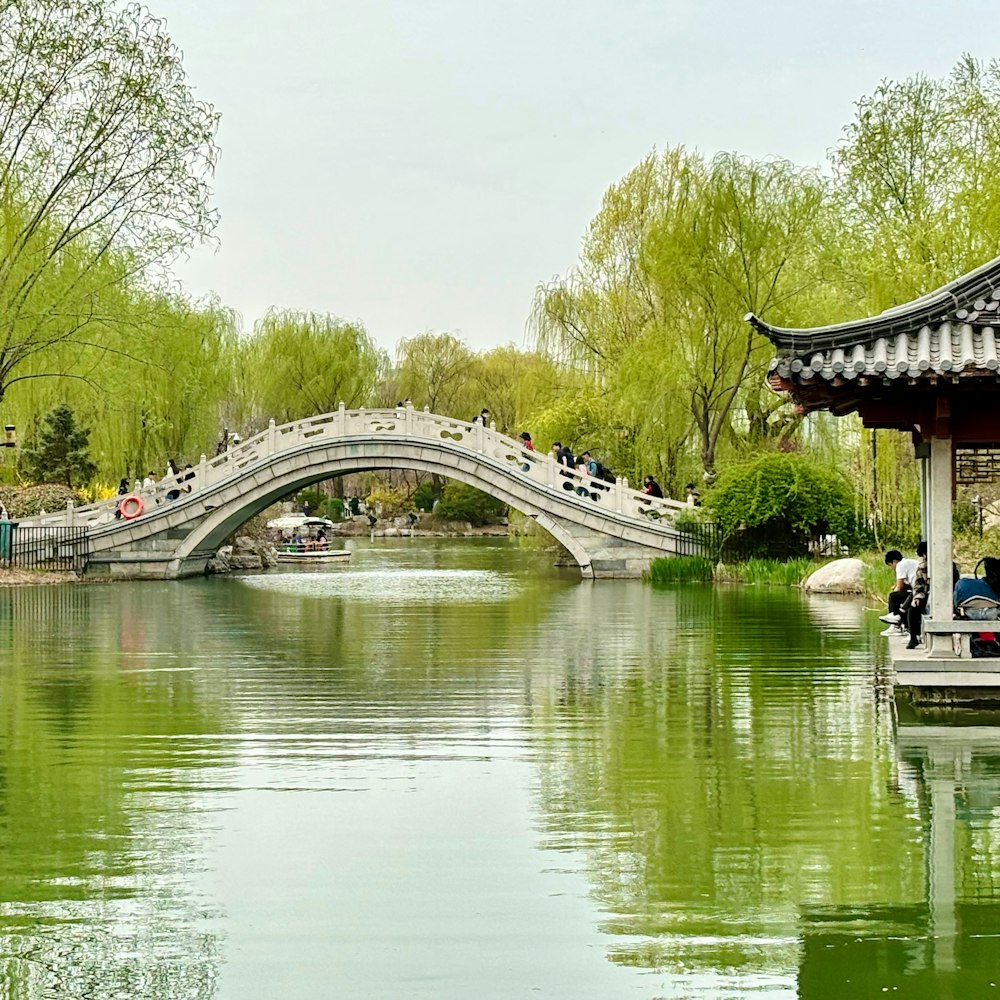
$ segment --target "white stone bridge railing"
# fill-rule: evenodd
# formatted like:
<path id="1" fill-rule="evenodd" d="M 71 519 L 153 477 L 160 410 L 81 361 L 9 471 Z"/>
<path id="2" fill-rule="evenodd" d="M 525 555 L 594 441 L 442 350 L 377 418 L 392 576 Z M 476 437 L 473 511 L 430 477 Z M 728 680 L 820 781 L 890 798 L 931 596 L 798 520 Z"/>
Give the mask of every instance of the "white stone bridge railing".
<path id="1" fill-rule="evenodd" d="M 337 440 L 352 439 L 370 442 L 389 437 L 446 446 L 488 459 L 491 466 L 499 462 L 510 477 L 531 483 L 544 493 L 556 492 L 562 500 L 584 504 L 591 510 L 633 517 L 648 524 L 663 521 L 665 528 L 687 504 L 678 501 L 651 497 L 630 488 L 627 479 L 618 478 L 614 483 L 600 482 L 558 464 L 549 454 L 525 450 L 517 441 L 477 422 L 462 421 L 412 408 L 347 410 L 342 403 L 337 411 L 278 425 L 272 420 L 267 429 L 211 459 L 202 454 L 199 464 L 175 477 L 162 479 L 154 490 L 140 494 L 146 507 L 143 515 L 120 524 L 135 524 L 170 502 L 168 494 L 201 491 L 251 473 L 277 455 Z M 25 525 L 79 525 L 95 528 L 114 524 L 117 498 L 22 520 Z"/>

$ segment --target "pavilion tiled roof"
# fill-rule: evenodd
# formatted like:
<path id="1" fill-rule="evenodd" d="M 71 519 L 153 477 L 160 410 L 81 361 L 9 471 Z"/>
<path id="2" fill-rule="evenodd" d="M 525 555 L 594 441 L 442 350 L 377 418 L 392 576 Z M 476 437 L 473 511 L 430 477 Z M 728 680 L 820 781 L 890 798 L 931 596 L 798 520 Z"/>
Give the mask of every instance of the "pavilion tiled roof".
<path id="1" fill-rule="evenodd" d="M 857 380 L 867 384 L 965 378 L 971 376 L 1000 379 L 1000 257 L 923 297 L 888 310 L 875 317 L 809 329 L 776 328 L 749 313 L 745 319 L 770 340 L 780 352 L 769 365 L 769 381 L 777 388 L 789 389 L 825 385 L 830 389 Z"/>

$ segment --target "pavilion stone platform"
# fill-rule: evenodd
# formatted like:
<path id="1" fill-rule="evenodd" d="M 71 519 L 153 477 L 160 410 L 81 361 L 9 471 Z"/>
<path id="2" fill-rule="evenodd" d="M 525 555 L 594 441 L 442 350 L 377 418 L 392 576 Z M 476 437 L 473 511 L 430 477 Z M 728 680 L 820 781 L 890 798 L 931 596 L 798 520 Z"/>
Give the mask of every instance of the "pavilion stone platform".
<path id="1" fill-rule="evenodd" d="M 930 615 L 924 619 L 922 646 L 908 651 L 903 640 L 889 639 L 896 692 L 905 699 L 924 704 L 1000 704 L 1000 658 L 972 658 L 970 650 L 971 635 L 990 630 L 991 622 L 960 622 L 952 619 L 952 516 L 956 482 L 979 484 L 1000 480 L 1000 257 L 923 297 L 870 318 L 808 329 L 777 328 L 750 314 L 746 319 L 773 343 L 778 353 L 769 366 L 768 383 L 776 392 L 788 394 L 800 412 L 826 409 L 840 416 L 856 411 L 867 428 L 894 428 L 911 434 L 920 473 L 922 533 L 929 545 Z"/>

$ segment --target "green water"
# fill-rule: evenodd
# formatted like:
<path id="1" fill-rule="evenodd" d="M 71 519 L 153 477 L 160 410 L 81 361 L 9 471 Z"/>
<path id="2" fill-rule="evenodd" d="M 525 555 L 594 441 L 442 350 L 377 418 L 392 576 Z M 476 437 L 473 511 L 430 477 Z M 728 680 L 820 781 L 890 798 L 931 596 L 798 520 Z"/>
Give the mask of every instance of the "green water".
<path id="1" fill-rule="evenodd" d="M 1000 726 L 897 721 L 887 689 L 879 624 L 856 604 L 756 588 L 652 587 L 630 582 L 587 583 L 550 569 L 545 558 L 500 541 L 421 543 L 358 545 L 351 567 L 224 580 L 0 590 L 0 992 L 3 998 L 464 998 L 975 997 L 1000 993 Z"/>

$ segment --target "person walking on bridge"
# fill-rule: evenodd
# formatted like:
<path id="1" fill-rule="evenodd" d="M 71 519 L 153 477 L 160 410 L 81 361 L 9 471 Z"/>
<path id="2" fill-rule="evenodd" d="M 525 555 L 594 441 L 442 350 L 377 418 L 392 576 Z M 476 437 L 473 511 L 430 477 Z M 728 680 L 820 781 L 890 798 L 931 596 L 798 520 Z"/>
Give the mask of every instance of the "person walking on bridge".
<path id="1" fill-rule="evenodd" d="M 663 498 L 663 494 L 662 489 L 653 476 L 647 475 L 644 480 L 644 485 L 642 491 L 645 494 L 657 498 Z"/>
<path id="2" fill-rule="evenodd" d="M 555 454 L 556 461 L 560 464 L 570 469 L 575 468 L 575 459 L 571 449 L 557 441 L 553 443 L 553 450 Z"/>

